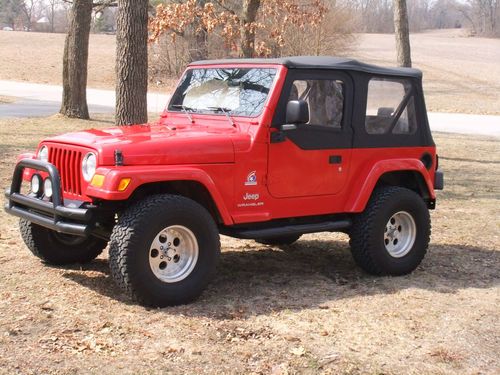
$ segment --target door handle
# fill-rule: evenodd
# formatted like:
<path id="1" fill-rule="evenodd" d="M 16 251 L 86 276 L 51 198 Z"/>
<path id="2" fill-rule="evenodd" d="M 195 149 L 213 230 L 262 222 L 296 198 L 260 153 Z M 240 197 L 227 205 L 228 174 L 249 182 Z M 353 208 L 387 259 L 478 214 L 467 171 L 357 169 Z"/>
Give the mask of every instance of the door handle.
<path id="1" fill-rule="evenodd" d="M 342 156 L 340 155 L 330 155 L 329 158 L 329 163 L 332 164 L 340 164 L 342 161 Z"/>

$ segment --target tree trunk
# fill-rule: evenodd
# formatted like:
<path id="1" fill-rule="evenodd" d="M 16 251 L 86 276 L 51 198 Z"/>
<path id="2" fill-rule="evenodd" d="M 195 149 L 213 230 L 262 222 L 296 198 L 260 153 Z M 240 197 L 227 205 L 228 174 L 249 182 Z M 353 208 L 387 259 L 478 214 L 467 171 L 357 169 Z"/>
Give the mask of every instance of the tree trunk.
<path id="1" fill-rule="evenodd" d="M 190 26 L 187 31 L 188 51 L 189 51 L 190 61 L 204 60 L 208 58 L 208 35 L 206 31 L 203 27 L 201 23 L 201 19 L 199 17 L 195 17 L 194 22 Z M 204 9 L 207 0 L 196 0 L 196 4 L 197 8 Z"/>
<path id="2" fill-rule="evenodd" d="M 54 33 L 55 29 L 55 4 L 56 6 L 55 1 L 52 1 L 50 4 L 51 8 L 50 19 L 50 27 L 51 33 Z"/>
<path id="3" fill-rule="evenodd" d="M 147 102 L 148 68 L 147 46 L 148 32 L 148 0 L 118 0 L 117 24 L 116 67 L 116 116 L 115 120 L 117 125 L 127 125 L 138 124 L 147 122 Z"/>
<path id="4" fill-rule="evenodd" d="M 88 109 L 86 96 L 87 78 L 88 50 L 92 8 L 92 0 L 74 0 L 70 15 L 69 27 L 65 42 L 63 61 L 63 95 L 60 113 L 66 116 L 71 117 L 85 119 L 89 119 Z"/>
<path id="5" fill-rule="evenodd" d="M 240 35 L 241 33 L 241 53 L 240 53 L 242 57 L 250 58 L 254 56 L 255 52 L 255 30 L 249 26 L 256 20 L 258 10 L 261 4 L 260 0 L 244 0 L 241 18 Z"/>
<path id="6" fill-rule="evenodd" d="M 411 55 L 409 33 L 409 28 L 408 15 L 406 3 L 406 0 L 394 0 L 394 19 L 395 33 L 396 43 L 397 59 L 399 66 L 406 67 L 411 67 Z"/>

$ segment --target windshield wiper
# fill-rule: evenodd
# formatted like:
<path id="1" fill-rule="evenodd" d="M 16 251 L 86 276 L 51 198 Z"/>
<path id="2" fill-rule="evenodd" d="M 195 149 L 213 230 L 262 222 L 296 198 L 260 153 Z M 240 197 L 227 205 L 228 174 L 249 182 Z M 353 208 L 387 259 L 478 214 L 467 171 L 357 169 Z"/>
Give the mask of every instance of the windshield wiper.
<path id="1" fill-rule="evenodd" d="M 213 106 L 209 106 L 211 107 L 207 107 L 207 109 L 219 112 L 223 112 L 233 127 L 236 127 L 236 125 L 234 121 L 230 115 L 229 116 L 229 112 L 232 110 L 230 108 Z"/>
<path id="2" fill-rule="evenodd" d="M 186 114 L 192 124 L 193 123 L 195 122 L 189 111 L 195 111 L 193 108 L 184 106 L 185 105 L 179 104 L 174 104 L 170 106 L 174 108 L 181 108 L 182 111 Z"/>

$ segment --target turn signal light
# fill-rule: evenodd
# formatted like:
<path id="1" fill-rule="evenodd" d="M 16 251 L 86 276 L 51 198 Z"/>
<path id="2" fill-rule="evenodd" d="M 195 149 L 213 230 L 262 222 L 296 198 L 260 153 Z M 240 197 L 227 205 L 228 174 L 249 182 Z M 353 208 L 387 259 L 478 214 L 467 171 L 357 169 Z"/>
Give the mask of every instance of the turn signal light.
<path id="1" fill-rule="evenodd" d="M 131 181 L 131 178 L 122 178 L 118 186 L 118 191 L 124 191 L 129 185 Z"/>

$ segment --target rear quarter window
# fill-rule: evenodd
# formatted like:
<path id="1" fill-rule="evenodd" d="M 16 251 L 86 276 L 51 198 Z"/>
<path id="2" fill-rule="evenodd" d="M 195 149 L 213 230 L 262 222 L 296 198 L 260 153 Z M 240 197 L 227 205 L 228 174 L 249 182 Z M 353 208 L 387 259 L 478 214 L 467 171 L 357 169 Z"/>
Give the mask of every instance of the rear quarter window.
<path id="1" fill-rule="evenodd" d="M 415 113 L 415 104 L 413 94 L 414 90 L 410 81 L 402 79 L 380 78 L 371 78 L 368 85 L 367 101 L 365 123 L 365 129 L 368 134 L 399 134 L 406 135 L 415 133 L 417 129 L 417 123 Z"/>

